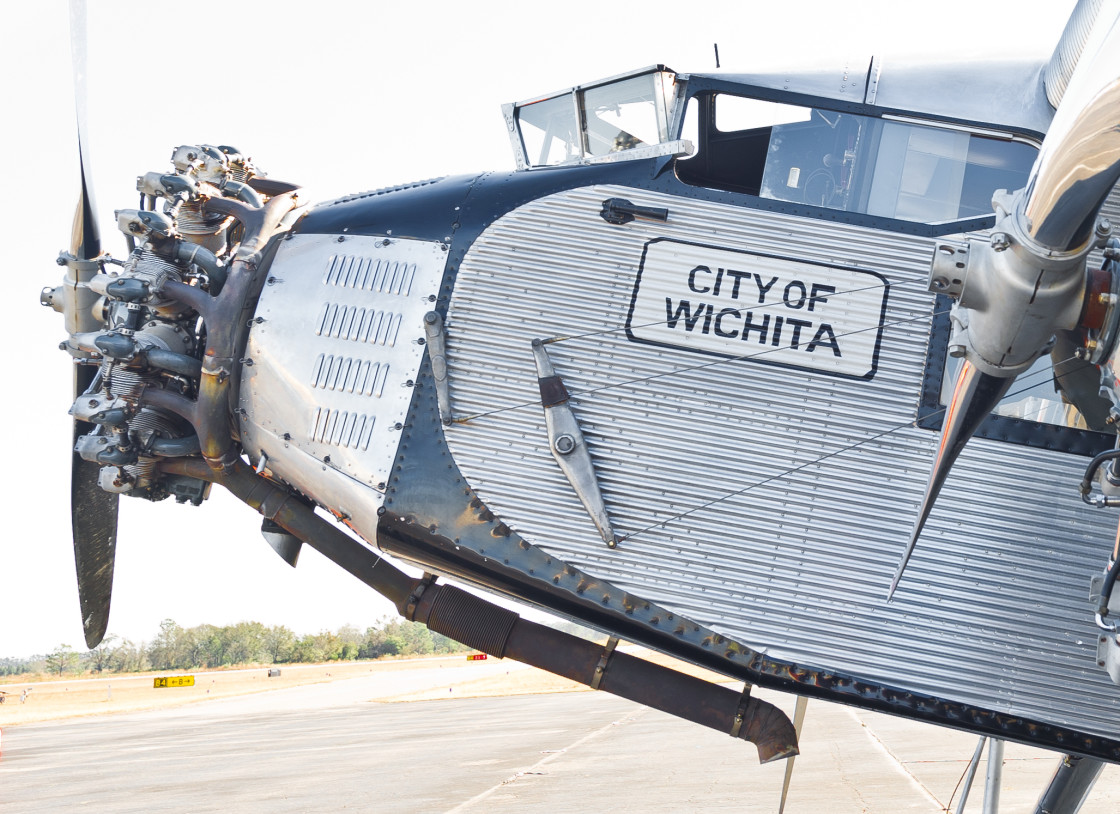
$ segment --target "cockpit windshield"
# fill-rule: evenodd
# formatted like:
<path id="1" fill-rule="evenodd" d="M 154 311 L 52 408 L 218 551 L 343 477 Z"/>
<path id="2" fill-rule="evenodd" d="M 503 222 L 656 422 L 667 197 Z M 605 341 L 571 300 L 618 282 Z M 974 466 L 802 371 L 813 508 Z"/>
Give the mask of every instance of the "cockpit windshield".
<path id="1" fill-rule="evenodd" d="M 582 112 L 588 155 L 600 156 L 645 145 L 655 145 L 666 139 L 666 133 L 658 116 L 658 97 L 663 88 L 658 88 L 657 74 L 649 74 L 588 89 L 582 93 Z"/>
<path id="2" fill-rule="evenodd" d="M 542 98 L 507 106 L 506 114 L 511 126 L 515 154 L 519 167 L 539 167 L 581 161 L 614 160 L 648 155 L 650 151 L 639 148 L 655 148 L 669 143 L 670 114 L 675 92 L 675 74 L 659 65 L 642 71 L 571 89 Z"/>

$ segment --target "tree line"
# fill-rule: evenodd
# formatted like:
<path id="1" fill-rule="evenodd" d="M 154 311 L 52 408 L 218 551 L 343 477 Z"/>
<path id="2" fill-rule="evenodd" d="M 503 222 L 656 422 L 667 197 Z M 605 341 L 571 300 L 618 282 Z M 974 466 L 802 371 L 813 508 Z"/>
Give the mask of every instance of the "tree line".
<path id="1" fill-rule="evenodd" d="M 50 653 L 25 659 L 0 658 L 0 675 L 46 673 L 60 676 L 70 673 L 122 673 L 228 667 L 259 664 L 315 663 L 399 656 L 413 656 L 461 652 L 469 649 L 446 636 L 431 631 L 423 624 L 396 618 L 381 620 L 364 630 L 352 626 L 300 636 L 285 626 L 267 626 L 258 622 L 242 622 L 227 626 L 201 625 L 186 629 L 170 619 L 162 621 L 158 634 L 149 642 L 135 642 L 110 634 L 94 649 L 82 652 L 63 645 Z"/>

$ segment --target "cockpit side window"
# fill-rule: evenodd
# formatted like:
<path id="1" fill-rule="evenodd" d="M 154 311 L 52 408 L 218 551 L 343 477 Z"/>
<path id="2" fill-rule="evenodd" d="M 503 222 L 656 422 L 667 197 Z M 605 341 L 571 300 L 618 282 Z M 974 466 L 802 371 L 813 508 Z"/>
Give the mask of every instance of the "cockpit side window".
<path id="1" fill-rule="evenodd" d="M 797 106 L 724 94 L 710 94 L 689 101 L 698 106 L 699 148 L 695 157 L 677 162 L 678 178 L 689 184 L 744 193 L 773 200 L 913 222 L 942 223 L 992 214 L 991 195 L 998 189 L 1016 190 L 1024 185 L 1038 150 L 1033 144 L 952 127 Z"/>
<path id="2" fill-rule="evenodd" d="M 717 94 L 690 99 L 685 121 L 696 120 L 698 151 L 692 158 L 677 162 L 678 177 L 689 184 L 759 195 L 773 120 L 784 120 L 783 109 L 793 107 L 760 100 Z M 800 118 L 800 108 L 794 108 Z"/>

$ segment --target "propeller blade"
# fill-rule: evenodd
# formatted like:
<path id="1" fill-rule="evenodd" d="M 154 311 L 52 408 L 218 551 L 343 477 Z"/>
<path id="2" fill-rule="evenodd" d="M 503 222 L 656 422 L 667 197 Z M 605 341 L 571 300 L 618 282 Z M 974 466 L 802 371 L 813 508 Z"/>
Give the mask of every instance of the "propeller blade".
<path id="1" fill-rule="evenodd" d="M 89 141 L 87 131 L 87 95 L 86 91 L 87 61 L 86 5 L 84 0 L 70 0 L 70 23 L 72 59 L 81 187 L 81 191 L 73 222 L 70 249 L 71 255 L 80 260 L 89 260 L 101 255 L 100 236 L 94 214 L 95 208 L 89 174 Z"/>
<path id="2" fill-rule="evenodd" d="M 117 494 L 104 491 L 99 486 L 100 465 L 81 458 L 76 452 L 72 454 L 71 491 L 71 512 L 73 543 L 82 621 L 86 646 L 93 650 L 102 640 L 107 628 L 112 589 L 119 499 Z M 89 173 L 88 140 L 86 133 L 86 10 L 84 0 L 70 0 L 71 43 L 73 63 L 81 188 L 72 226 L 70 253 L 77 262 L 89 262 L 101 256 L 101 246 Z M 96 375 L 97 366 L 75 362 L 73 395 L 75 400 L 89 389 Z M 95 429 L 92 424 L 75 419 L 72 442 Z M 84 329 L 83 321 L 93 318 L 82 313 L 67 314 L 68 327 Z M 76 295 L 70 307 L 80 312 L 86 300 Z M 93 271 L 76 272 L 76 281 Z"/>
<path id="3" fill-rule="evenodd" d="M 119 495 L 101 490 L 98 481 L 100 465 L 84 460 L 75 452 L 72 457 L 71 488 L 71 515 L 74 552 L 81 614 L 85 641 L 89 649 L 97 648 L 106 633 L 110 607 L 115 557 Z M 75 364 L 75 398 L 86 392 L 97 368 Z M 92 425 L 82 421 L 74 420 L 74 440 L 92 430 Z"/>
<path id="4" fill-rule="evenodd" d="M 806 696 L 798 696 L 796 700 L 793 723 L 798 742 L 800 741 L 808 700 Z M 778 814 L 783 814 L 787 799 L 789 786 L 791 782 L 796 754 L 787 759 L 784 776 Z"/>
<path id="5" fill-rule="evenodd" d="M 946 409 L 940 442 L 918 518 L 910 540 L 892 581 L 888 595 L 888 602 L 892 598 L 938 495 L 956 459 L 974 433 L 1008 391 L 1015 377 L 998 377 L 982 372 L 969 361 L 964 360 L 958 373 L 951 399 Z"/>

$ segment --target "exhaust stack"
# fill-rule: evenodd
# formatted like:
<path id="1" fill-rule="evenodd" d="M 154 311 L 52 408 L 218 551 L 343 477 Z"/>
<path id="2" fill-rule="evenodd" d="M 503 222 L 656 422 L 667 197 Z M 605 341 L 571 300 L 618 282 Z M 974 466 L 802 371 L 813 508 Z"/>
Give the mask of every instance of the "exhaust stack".
<path id="1" fill-rule="evenodd" d="M 453 586 L 436 584 L 434 575 L 415 580 L 329 523 L 284 489 L 260 477 L 240 458 L 223 470 L 214 470 L 198 459 L 179 459 L 166 463 L 165 471 L 219 483 L 278 527 L 304 541 L 394 603 L 404 618 L 425 623 L 430 629 L 499 658 L 510 658 L 756 744 L 761 764 L 798 754 L 796 730 L 786 714 L 770 703 L 750 696 L 750 687 L 738 692 L 615 650 L 615 638 L 606 647 L 523 619 L 517 614 Z"/>

